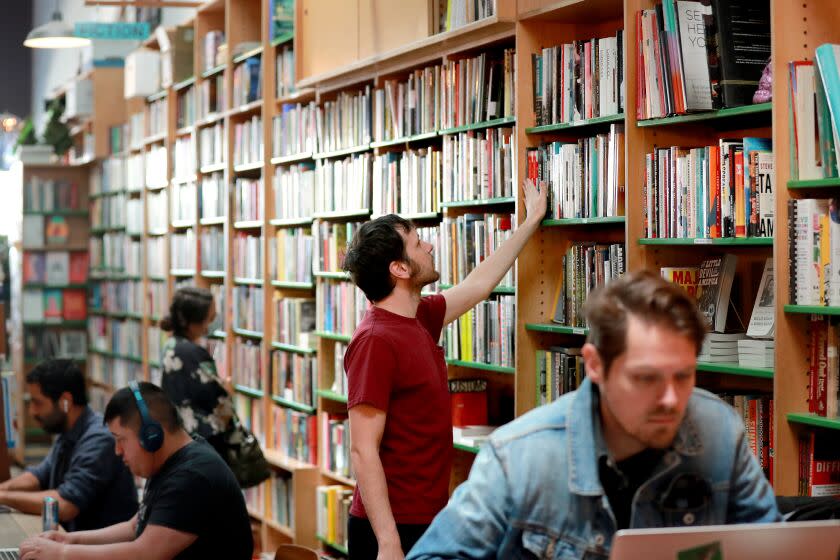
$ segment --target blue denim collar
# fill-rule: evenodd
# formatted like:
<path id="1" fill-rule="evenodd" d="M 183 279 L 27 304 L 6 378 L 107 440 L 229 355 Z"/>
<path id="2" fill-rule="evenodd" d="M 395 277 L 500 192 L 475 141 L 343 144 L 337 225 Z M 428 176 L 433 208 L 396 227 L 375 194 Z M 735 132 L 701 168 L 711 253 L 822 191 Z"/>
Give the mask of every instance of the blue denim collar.
<path id="1" fill-rule="evenodd" d="M 599 479 L 598 462 L 600 457 L 609 454 L 603 435 L 600 416 L 598 388 L 586 377 L 576 392 L 571 405 L 567 425 L 568 434 L 569 480 L 570 491 L 578 495 L 591 496 L 599 496 L 605 494 Z M 693 420 L 692 407 L 690 402 L 686 415 L 678 431 L 671 448 L 679 454 L 688 456 L 700 454 L 703 448 L 701 440 Z"/>

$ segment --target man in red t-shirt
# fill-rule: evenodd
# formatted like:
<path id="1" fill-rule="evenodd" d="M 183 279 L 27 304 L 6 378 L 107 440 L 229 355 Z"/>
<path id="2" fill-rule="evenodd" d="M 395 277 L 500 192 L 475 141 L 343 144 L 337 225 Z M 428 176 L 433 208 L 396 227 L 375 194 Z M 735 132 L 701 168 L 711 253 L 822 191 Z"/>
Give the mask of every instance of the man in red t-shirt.
<path id="1" fill-rule="evenodd" d="M 513 235 L 459 284 L 437 295 L 421 297 L 422 288 L 440 278 L 433 264 L 432 245 L 420 240 L 413 224 L 393 214 L 365 223 L 353 237 L 343 265 L 373 305 L 357 328 L 345 354 L 344 364 L 348 377 L 351 456 L 357 482 L 348 525 L 349 555 L 351 560 L 402 560 L 447 501 L 453 451 L 450 396 L 443 349 L 437 344 L 443 327 L 488 297 L 511 266 L 531 235 L 536 231 L 546 211 L 546 188 L 537 189 L 529 180 L 523 184 L 526 218 Z"/>

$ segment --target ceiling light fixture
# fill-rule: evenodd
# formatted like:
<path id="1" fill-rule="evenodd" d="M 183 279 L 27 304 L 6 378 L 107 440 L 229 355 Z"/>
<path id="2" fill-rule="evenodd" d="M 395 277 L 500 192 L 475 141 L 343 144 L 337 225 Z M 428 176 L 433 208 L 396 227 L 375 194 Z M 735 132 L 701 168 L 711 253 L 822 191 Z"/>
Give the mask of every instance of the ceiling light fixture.
<path id="1" fill-rule="evenodd" d="M 73 27 L 63 21 L 62 15 L 58 7 L 58 0 L 50 22 L 34 28 L 29 33 L 23 44 L 27 47 L 34 48 L 56 49 L 61 48 L 75 48 L 90 45 L 91 43 L 90 39 L 75 36 Z"/>

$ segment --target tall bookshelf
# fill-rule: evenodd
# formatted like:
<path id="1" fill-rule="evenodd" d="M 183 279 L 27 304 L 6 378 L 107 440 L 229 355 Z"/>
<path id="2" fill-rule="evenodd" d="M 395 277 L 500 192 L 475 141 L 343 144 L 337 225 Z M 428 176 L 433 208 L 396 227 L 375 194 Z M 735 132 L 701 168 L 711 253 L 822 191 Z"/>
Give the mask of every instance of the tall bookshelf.
<path id="1" fill-rule="evenodd" d="M 86 328 L 88 211 L 88 186 L 90 174 L 89 161 L 79 164 L 23 165 L 23 222 L 20 249 L 22 271 L 20 290 L 14 290 L 22 298 L 18 301 L 19 311 L 13 314 L 13 358 L 20 395 L 17 408 L 22 435 L 15 449 L 16 460 L 23 462 L 27 456 L 27 444 L 37 442 L 48 445 L 49 437 L 33 422 L 24 405 L 25 375 L 43 359 L 62 356 L 71 357 L 85 370 L 85 348 L 79 344 L 79 334 L 83 339 Z M 71 294 L 74 299 L 75 317 L 69 317 L 70 306 L 64 307 L 64 302 L 71 302 Z M 53 230 L 56 220 L 64 230 L 63 235 Z M 67 194 L 63 202 L 58 201 L 60 189 Z M 73 189 L 75 202 L 70 200 L 69 189 Z M 80 304 L 85 313 L 78 316 Z M 74 335 L 75 344 L 67 344 Z M 81 259 L 81 270 L 76 259 Z"/>
<path id="2" fill-rule="evenodd" d="M 477 378 L 487 381 L 490 423 L 500 423 L 527 412 L 538 404 L 537 352 L 554 346 L 580 347 L 588 331 L 579 325 L 552 324 L 556 290 L 565 253 L 576 242 L 624 244 L 626 269 L 696 266 L 707 256 L 733 252 L 738 256 L 738 299 L 741 317 L 749 318 L 765 258 L 776 257 L 776 370 L 744 368 L 731 364 L 698 364 L 698 385 L 716 391 L 767 393 L 775 398 L 775 478 L 776 493 L 794 495 L 798 483 L 798 434 L 816 428 L 837 429 L 837 420 L 821 420 L 803 414 L 808 356 L 807 315 L 795 311 L 835 314 L 837 309 L 784 310 L 788 279 L 786 228 L 778 227 L 774 239 L 716 240 L 645 239 L 643 190 L 646 154 L 656 147 L 715 144 L 722 137 L 773 137 L 777 185 L 787 185 L 788 159 L 787 61 L 812 57 L 815 46 L 837 39 L 839 16 L 833 9 L 813 1 L 795 5 L 772 1 L 772 47 L 775 80 L 773 103 L 645 121 L 636 120 L 636 11 L 654 7 L 654 0 L 497 0 L 494 16 L 450 31 L 395 46 L 389 34 L 388 50 L 366 44 L 357 51 L 365 54 L 337 68 L 322 60 L 333 51 L 308 48 L 320 13 L 310 2 L 298 0 L 294 32 L 272 37 L 268 0 L 210 0 L 197 10 L 191 23 L 195 32 L 195 76 L 149 97 L 126 101 L 124 120 L 142 129 L 126 142 L 124 160 L 162 148 L 167 155 L 164 173 L 153 185 L 142 176 L 133 190 L 128 180 L 126 200 L 140 200 L 143 206 L 143 230 L 127 236 L 144 244 L 141 274 L 126 279 L 119 271 L 95 271 L 102 280 L 141 282 L 144 291 L 142 317 L 111 317 L 111 319 L 141 321 L 142 337 L 142 377 L 155 381 L 159 369 L 155 328 L 176 285 L 182 281 L 214 289 L 224 297 L 223 319 L 210 335 L 223 378 L 232 377 L 228 387 L 261 435 L 275 474 L 287 480 L 294 496 L 294 518 L 287 524 L 278 523 L 264 500 L 249 502 L 252 520 L 259 525 L 262 547 L 267 550 L 288 541 L 315 547 L 326 535 L 317 535 L 315 486 L 336 485 L 352 489 L 354 481 L 344 473 L 332 472 L 324 456 L 323 425 L 346 415 L 346 396 L 335 383 L 342 357 L 337 354 L 353 332 L 322 329 L 320 324 L 308 344 L 281 342 L 276 328 L 277 302 L 300 297 L 323 302 L 328 286 L 347 286 L 348 278 L 335 266 L 321 271 L 316 265 L 311 278 L 279 276 L 273 255 L 278 233 L 318 235 L 319 227 L 364 221 L 375 214 L 371 206 L 344 212 L 339 209 L 290 217 L 277 215 L 275 177 L 301 164 L 319 166 L 345 157 L 369 155 L 374 158 L 420 148 L 439 148 L 455 134 L 513 127 L 517 173 L 515 196 L 501 200 L 445 201 L 438 192 L 438 207 L 412 216 L 422 228 L 470 213 L 512 212 L 520 224 L 525 216 L 519 183 L 528 173 L 527 152 L 545 142 L 572 141 L 608 132 L 616 123 L 624 128 L 623 175 L 625 214 L 606 218 L 546 219 L 520 256 L 515 273 L 515 288 L 496 291 L 515 297 L 515 368 L 448 359 L 449 378 Z M 373 91 L 391 80 L 403 80 L 412 72 L 493 49 L 515 47 L 514 115 L 457 129 L 441 127 L 387 140 L 372 139 L 340 150 L 280 153 L 273 120 L 284 112 L 284 104 L 320 106 L 369 86 Z M 623 32 L 625 111 L 569 125 L 538 126 L 533 106 L 531 56 L 543 48 Z M 317 393 L 311 404 L 275 394 L 273 385 L 272 353 L 316 360 Z M 318 462 L 305 462 L 287 457 L 273 445 L 284 428 L 277 418 L 295 413 L 314 417 L 310 427 L 318 432 Z M 262 290 L 262 328 L 245 328 L 234 320 L 234 295 L 236 290 Z M 260 97 L 234 104 L 236 74 L 248 59 L 258 59 L 262 78 Z M 259 215 L 239 220 L 236 179 L 262 179 Z M 835 195 L 836 186 L 793 185 L 776 191 L 776 222 L 786 216 L 787 199 Z M 259 115 L 262 147 L 255 158 L 236 158 L 237 128 Z M 236 274 L 237 235 L 256 239 L 262 256 L 258 274 Z M 241 345 L 258 343 L 259 376 L 244 383 L 235 350 Z M 186 120 L 180 110 L 187 95 L 194 95 L 194 105 L 200 108 L 202 96 L 220 89 L 225 103 Z M 210 31 L 223 31 L 228 46 L 223 58 L 205 66 L 203 40 Z M 456 443 L 452 488 L 465 479 L 477 449 Z M 194 258 L 173 266 L 172 242 L 190 230 Z M 275 90 L 278 58 L 292 64 L 296 77 L 293 87 Z M 200 157 L 216 126 L 222 157 Z M 404 5 L 404 19 L 430 15 L 422 1 Z M 185 168 L 175 164 L 175 153 L 191 153 L 196 162 Z M 146 123 L 165 106 L 164 124 L 151 131 Z M 203 203 L 205 191 L 217 193 L 219 202 L 212 211 Z M 196 213 L 181 213 L 175 201 L 192 201 Z M 344 552 L 340 543 L 321 542 L 336 555 Z M 254 43 L 242 54 L 232 48 L 245 41 Z M 330 68 L 315 75 L 307 69 Z M 208 248 L 217 248 L 211 264 Z M 157 48 L 153 38 L 145 46 Z"/>
<path id="3" fill-rule="evenodd" d="M 809 313 L 829 318 L 837 314 L 837 307 L 817 307 L 812 309 L 789 305 L 788 283 L 791 272 L 788 251 L 791 242 L 787 227 L 777 228 L 774 248 L 776 255 L 776 375 L 774 379 L 774 394 L 777 402 L 775 456 L 778 465 L 775 486 L 776 494 L 789 495 L 797 493 L 799 478 L 796 468 L 799 462 L 798 437 L 813 432 L 833 433 L 836 439 L 840 424 L 840 419 L 819 417 L 808 413 L 808 373 L 810 356 Z M 836 180 L 805 182 L 792 182 L 789 152 L 792 145 L 789 106 L 790 100 L 788 63 L 795 60 L 815 60 L 815 49 L 823 43 L 840 43 L 840 13 L 825 3 L 807 1 L 799 3 L 772 2 L 773 40 L 772 48 L 773 72 L 776 77 L 773 101 L 773 140 L 776 151 L 776 217 L 787 217 L 787 204 L 790 199 L 836 197 L 840 183 Z"/>

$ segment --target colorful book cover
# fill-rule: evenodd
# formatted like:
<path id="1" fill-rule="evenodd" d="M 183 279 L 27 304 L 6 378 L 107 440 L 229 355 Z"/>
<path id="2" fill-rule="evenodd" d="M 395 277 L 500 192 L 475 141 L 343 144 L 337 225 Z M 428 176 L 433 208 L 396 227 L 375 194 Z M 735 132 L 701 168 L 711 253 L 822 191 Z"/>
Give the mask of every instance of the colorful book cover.
<path id="1" fill-rule="evenodd" d="M 699 269 L 696 267 L 661 267 L 661 276 L 670 282 L 678 285 L 685 289 L 689 294 L 696 299 L 699 295 L 698 284 L 698 275 Z"/>
<path id="2" fill-rule="evenodd" d="M 61 290 L 53 289 L 48 289 L 43 291 L 44 303 L 44 319 L 48 321 L 58 321 L 62 319 L 63 315 L 63 296 Z"/>
<path id="3" fill-rule="evenodd" d="M 85 290 L 65 290 L 63 294 L 64 300 L 63 315 L 65 320 L 85 320 L 87 317 L 86 294 Z"/>
<path id="4" fill-rule="evenodd" d="M 28 252 L 23 255 L 23 283 L 45 283 L 46 279 L 46 268 L 45 255 L 42 253 L 34 253 Z"/>
<path id="5" fill-rule="evenodd" d="M 67 243 L 69 232 L 69 227 L 64 217 L 62 216 L 51 216 L 47 221 L 45 233 L 47 245 L 63 245 Z"/>

